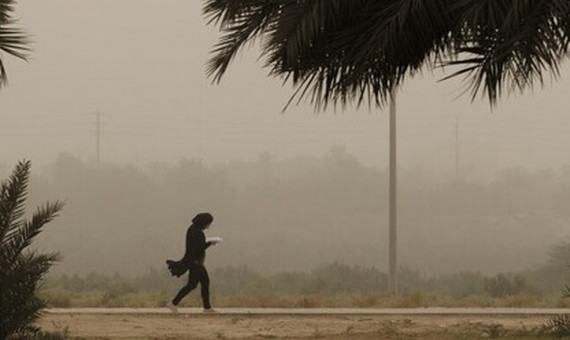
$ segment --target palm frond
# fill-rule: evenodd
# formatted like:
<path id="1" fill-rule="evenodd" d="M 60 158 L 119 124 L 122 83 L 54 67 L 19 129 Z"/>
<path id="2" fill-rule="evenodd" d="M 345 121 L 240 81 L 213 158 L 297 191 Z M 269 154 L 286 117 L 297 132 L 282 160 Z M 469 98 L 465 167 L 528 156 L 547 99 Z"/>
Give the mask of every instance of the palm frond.
<path id="1" fill-rule="evenodd" d="M 464 8 L 462 20 L 465 24 L 460 36 L 461 44 L 457 49 L 458 59 L 447 63 L 454 66 L 461 65 L 469 71 L 468 86 L 471 90 L 473 100 L 481 92 L 493 105 L 498 99 L 505 91 L 510 92 L 515 90 L 522 91 L 536 83 L 542 85 L 547 74 L 555 78 L 559 75 L 559 65 L 566 56 L 568 48 L 570 4 L 566 1 L 555 0 L 547 1 L 514 1 L 472 0 L 470 4 Z M 466 72 L 459 71 L 453 75 L 458 75 Z"/>
<path id="2" fill-rule="evenodd" d="M 57 201 L 54 203 L 47 203 L 42 207 L 38 208 L 30 221 L 26 221 L 22 226 L 22 227 L 14 231 L 7 237 L 4 245 L 6 248 L 4 252 L 2 252 L 3 259 L 1 259 L 3 263 L 8 264 L 13 263 L 31 243 L 36 236 L 41 232 L 44 225 L 52 221 L 56 217 L 63 207 L 63 202 Z"/>
<path id="3" fill-rule="evenodd" d="M 4 281 L 0 283 L 0 287 L 2 291 L 0 298 L 3 308 L 3 317 L 0 323 L 0 334 L 14 334 L 29 333 L 38 329 L 33 324 L 37 321 L 41 314 L 41 309 L 45 307 L 45 303 L 35 294 L 42 277 L 46 274 L 53 263 L 58 260 L 58 254 L 38 254 L 33 251 L 20 255 L 10 268 L 4 268 L 2 273 Z"/>
<path id="4" fill-rule="evenodd" d="M 22 254 L 14 261 L 18 270 L 13 272 L 18 279 L 19 282 L 28 282 L 37 286 L 42 278 L 49 270 L 52 265 L 57 262 L 60 261 L 61 257 L 59 253 L 39 253 L 35 251 L 30 251 Z"/>
<path id="5" fill-rule="evenodd" d="M 547 322 L 545 326 L 545 330 L 547 334 L 550 334 L 559 338 L 559 339 L 570 336 L 570 314 L 559 314 L 550 318 Z"/>
<path id="6" fill-rule="evenodd" d="M 558 77 L 560 64 L 567 56 L 570 43 L 570 2 L 563 0 L 530 1 L 525 0 L 298 0 L 207 0 L 205 10 L 212 22 L 219 24 L 223 34 L 209 63 L 208 75 L 219 81 L 238 50 L 248 42 L 261 37 L 263 42 L 261 56 L 272 75 L 291 81 L 295 90 L 292 99 L 308 97 L 317 108 L 331 104 L 367 101 L 379 105 L 386 102 L 392 89 L 399 86 L 407 75 L 413 75 L 425 67 L 432 68 L 439 65 L 460 68 L 447 77 L 463 76 L 473 99 L 480 93 L 494 105 L 503 92 L 522 91 L 536 84 L 542 85 L 546 75 Z"/>
<path id="7" fill-rule="evenodd" d="M 230 63 L 241 48 L 247 43 L 255 39 L 270 22 L 272 17 L 281 6 L 278 1 L 251 0 L 208 0 L 205 5 L 204 10 L 204 14 L 208 17 L 210 22 L 219 23 L 223 36 L 212 52 L 214 55 L 210 60 L 207 66 L 207 71 L 208 76 L 212 76 L 214 82 L 219 82 Z"/>
<path id="8" fill-rule="evenodd" d="M 24 205 L 27 194 L 27 187 L 31 165 L 29 161 L 18 162 L 11 176 L 0 187 L 0 304 L 1 308 L 0 327 L 0 339 L 5 339 L 15 335 L 25 335 L 38 329 L 33 325 L 40 315 L 42 309 L 46 304 L 36 295 L 36 291 L 43 277 L 54 263 L 59 260 L 59 255 L 55 253 L 40 253 L 24 250 L 29 247 L 36 236 L 41 232 L 44 225 L 54 219 L 63 206 L 63 202 L 48 203 L 38 208 L 30 220 L 25 221 L 22 219 L 24 212 Z"/>
<path id="9" fill-rule="evenodd" d="M 14 27 L 16 21 L 12 19 L 12 15 L 14 8 L 15 0 L 0 0 L 0 51 L 12 56 L 25 60 L 30 49 L 27 35 L 19 28 Z M 7 80 L 7 73 L 2 59 L 0 54 L 0 86 L 4 84 Z"/>
<path id="10" fill-rule="evenodd" d="M 228 10 L 228 6 L 241 6 L 235 2 L 231 5 L 226 1 L 209 0 L 208 13 L 216 9 L 215 19 L 225 18 L 220 26 L 225 34 L 213 51 L 214 56 L 210 62 L 209 75 L 215 74 L 214 80 L 219 81 L 235 52 L 255 35 L 264 35 L 262 56 L 266 57 L 266 66 L 271 68 L 271 74 L 291 79 L 300 99 L 310 93 L 311 100 L 318 108 L 329 102 L 345 104 L 355 99 L 360 103 L 365 99 L 378 104 L 385 101 L 392 89 L 398 85 L 408 71 L 419 69 L 428 58 L 434 58 L 445 51 L 445 47 L 451 40 L 446 29 L 452 15 L 445 10 L 445 0 L 435 0 L 424 6 L 423 2 L 411 0 L 401 1 L 346 0 L 260 1 L 257 8 L 249 2 L 239 10 L 235 8 Z M 263 12 L 261 3 L 274 5 L 273 11 Z M 264 18 L 263 26 L 251 18 Z"/>
<path id="11" fill-rule="evenodd" d="M 307 93 L 307 85 L 312 87 L 312 102 L 318 106 L 328 102 L 345 104 L 350 101 L 355 101 L 360 105 L 364 100 L 379 105 L 387 101 L 393 89 L 401 84 L 407 73 L 412 74 L 425 66 L 433 66 L 436 59 L 442 58 L 452 40 L 446 29 L 452 24 L 452 14 L 446 6 L 447 1 L 437 0 L 431 2 L 408 0 L 410 1 L 332 1 L 340 11 L 329 10 L 325 11 L 327 20 L 319 19 L 321 30 L 308 41 L 303 42 L 304 49 L 297 48 L 299 55 L 284 57 L 294 49 L 285 43 L 278 45 L 274 42 L 269 43 L 276 47 L 268 60 L 273 65 L 272 74 L 291 74 L 294 87 L 302 83 L 305 89 L 297 94 Z M 302 26 L 295 40 L 302 41 L 306 33 L 302 33 Z M 279 26 L 290 26 L 280 22 Z"/>
<path id="12" fill-rule="evenodd" d="M 0 185 L 0 246 L 4 247 L 8 235 L 19 228 L 22 223 L 21 219 L 24 213 L 24 204 L 27 197 L 27 189 L 29 180 L 31 165 L 31 161 L 20 161 L 16 166 L 9 178 Z"/>

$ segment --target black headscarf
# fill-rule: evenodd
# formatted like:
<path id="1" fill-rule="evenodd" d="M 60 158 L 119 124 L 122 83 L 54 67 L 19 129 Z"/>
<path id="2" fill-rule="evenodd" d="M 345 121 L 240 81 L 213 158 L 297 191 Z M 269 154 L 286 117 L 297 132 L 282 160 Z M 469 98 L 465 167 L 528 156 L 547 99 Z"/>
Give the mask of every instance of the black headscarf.
<path id="1" fill-rule="evenodd" d="M 202 229 L 207 226 L 213 222 L 213 216 L 209 213 L 198 213 L 192 220 L 192 224 Z"/>

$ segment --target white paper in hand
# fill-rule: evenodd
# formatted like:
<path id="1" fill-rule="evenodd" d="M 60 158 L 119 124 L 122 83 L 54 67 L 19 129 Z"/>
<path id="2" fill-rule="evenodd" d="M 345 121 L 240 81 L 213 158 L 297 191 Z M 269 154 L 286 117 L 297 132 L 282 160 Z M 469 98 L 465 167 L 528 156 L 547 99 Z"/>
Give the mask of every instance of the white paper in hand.
<path id="1" fill-rule="evenodd" d="M 206 242 L 210 242 L 219 243 L 223 242 L 223 241 L 222 237 L 207 237 L 206 240 Z"/>

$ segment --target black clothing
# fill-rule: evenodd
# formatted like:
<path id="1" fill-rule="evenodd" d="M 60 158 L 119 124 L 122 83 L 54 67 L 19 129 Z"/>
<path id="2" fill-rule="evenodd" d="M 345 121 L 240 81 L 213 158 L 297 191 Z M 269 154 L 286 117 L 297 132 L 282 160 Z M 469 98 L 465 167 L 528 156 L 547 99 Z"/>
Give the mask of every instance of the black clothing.
<path id="1" fill-rule="evenodd" d="M 192 224 L 196 225 L 201 228 L 205 227 L 213 222 L 213 216 L 209 213 L 198 213 L 192 220 Z"/>
<path id="2" fill-rule="evenodd" d="M 183 287 L 172 301 L 173 304 L 176 305 L 190 292 L 197 287 L 199 282 L 201 286 L 201 293 L 203 305 L 204 309 L 210 309 L 211 307 L 209 296 L 209 277 L 206 268 L 202 265 L 194 263 L 189 266 L 189 277 L 187 285 Z"/>
<path id="3" fill-rule="evenodd" d="M 211 242 L 207 242 L 201 225 L 192 224 L 188 229 L 186 235 L 186 248 L 184 256 L 180 261 L 167 260 L 166 262 L 172 275 L 180 277 L 187 271 L 189 272 L 189 279 L 187 285 L 183 287 L 172 301 L 175 306 L 190 292 L 197 287 L 199 282 L 201 286 L 201 292 L 204 308 L 208 309 L 211 308 L 209 297 L 209 277 L 206 268 L 204 267 L 205 251 L 211 244 Z"/>
<path id="4" fill-rule="evenodd" d="M 185 254 L 183 260 L 189 263 L 199 263 L 203 264 L 205 257 L 205 250 L 212 244 L 206 241 L 204 233 L 201 228 L 193 224 L 188 228 L 186 236 L 186 249 Z"/>
<path id="5" fill-rule="evenodd" d="M 183 275 L 188 269 L 188 268 L 184 263 L 182 260 L 178 261 L 176 261 L 168 259 L 167 261 L 166 259 L 166 263 L 171 274 L 173 276 L 179 277 Z"/>
<path id="6" fill-rule="evenodd" d="M 173 276 L 181 277 L 188 270 L 190 265 L 194 263 L 203 264 L 205 257 L 205 251 L 211 244 L 210 242 L 206 242 L 204 233 L 202 229 L 193 224 L 188 229 L 186 235 L 186 248 L 184 256 L 181 260 L 177 261 L 171 260 L 166 261 L 169 270 Z"/>

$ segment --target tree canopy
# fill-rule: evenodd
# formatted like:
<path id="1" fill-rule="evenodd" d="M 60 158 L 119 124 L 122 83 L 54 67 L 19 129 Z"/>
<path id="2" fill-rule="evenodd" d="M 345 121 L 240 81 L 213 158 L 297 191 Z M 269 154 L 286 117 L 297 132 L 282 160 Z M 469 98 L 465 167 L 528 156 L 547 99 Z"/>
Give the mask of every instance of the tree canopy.
<path id="1" fill-rule="evenodd" d="M 208 66 L 208 73 L 215 81 L 219 81 L 237 52 L 245 45 L 257 39 L 261 39 L 261 56 L 272 75 L 291 80 L 296 90 L 292 98 L 300 99 L 308 96 L 317 107 L 340 103 L 368 101 L 380 105 L 386 101 L 393 89 L 400 85 L 407 76 L 412 76 L 424 68 L 453 66 L 453 71 L 447 78 L 459 76 L 464 77 L 466 89 L 474 99 L 480 94 L 494 104 L 504 91 L 523 90 L 537 83 L 542 84 L 546 75 L 559 76 L 559 64 L 567 56 L 570 32 L 570 2 L 566 0 L 366 0 L 207 0 L 204 7 L 204 15 L 220 27 L 222 34 Z"/>

